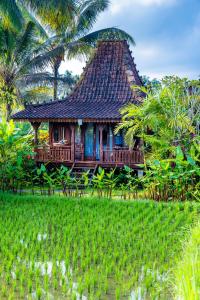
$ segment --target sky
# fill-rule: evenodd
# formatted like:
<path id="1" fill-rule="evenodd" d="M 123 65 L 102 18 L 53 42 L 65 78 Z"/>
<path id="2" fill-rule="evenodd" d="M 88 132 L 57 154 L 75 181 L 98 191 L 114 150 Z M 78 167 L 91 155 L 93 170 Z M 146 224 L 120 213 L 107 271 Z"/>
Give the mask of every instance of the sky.
<path id="1" fill-rule="evenodd" d="M 128 32 L 135 40 L 137 46 L 131 48 L 139 74 L 149 76 L 151 79 L 156 78 L 160 79 L 166 75 L 177 75 L 181 77 L 187 77 L 191 79 L 199 78 L 200 74 L 200 0 L 111 0 L 109 9 L 100 15 L 95 25 L 93 30 L 103 29 L 102 28 L 115 26 Z M 63 63 L 61 67 L 61 73 L 67 69 L 71 71 L 75 74 L 82 74 L 82 69 L 85 65 L 84 61 L 73 60 L 68 62 Z"/>

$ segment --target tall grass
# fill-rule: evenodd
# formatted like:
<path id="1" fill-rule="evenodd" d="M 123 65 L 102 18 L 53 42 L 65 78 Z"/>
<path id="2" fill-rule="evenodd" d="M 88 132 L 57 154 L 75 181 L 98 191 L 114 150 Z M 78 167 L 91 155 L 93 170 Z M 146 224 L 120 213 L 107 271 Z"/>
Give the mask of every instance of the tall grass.
<path id="1" fill-rule="evenodd" d="M 198 223 L 197 226 L 192 229 L 191 234 L 189 241 L 185 242 L 183 250 L 183 255 L 181 259 L 175 272 L 176 283 L 175 290 L 175 299 L 180 300 L 178 299 L 185 300 L 200 300 L 200 223 Z"/>

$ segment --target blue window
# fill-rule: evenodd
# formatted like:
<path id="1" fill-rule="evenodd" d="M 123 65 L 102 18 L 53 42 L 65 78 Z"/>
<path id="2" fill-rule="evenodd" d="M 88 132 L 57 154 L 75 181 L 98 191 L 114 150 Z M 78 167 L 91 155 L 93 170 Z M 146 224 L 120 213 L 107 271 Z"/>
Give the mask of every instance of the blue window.
<path id="1" fill-rule="evenodd" d="M 115 135 L 115 145 L 118 146 L 123 146 L 123 137 L 121 133 L 117 133 L 119 134 Z"/>

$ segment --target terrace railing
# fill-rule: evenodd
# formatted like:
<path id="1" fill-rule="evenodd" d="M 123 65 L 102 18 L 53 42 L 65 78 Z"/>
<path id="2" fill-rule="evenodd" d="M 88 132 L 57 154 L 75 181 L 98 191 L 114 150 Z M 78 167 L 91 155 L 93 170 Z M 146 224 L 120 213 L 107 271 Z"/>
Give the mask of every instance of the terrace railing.
<path id="1" fill-rule="evenodd" d="M 40 148 L 36 150 L 36 161 L 41 162 L 71 162 L 71 147 L 61 147 L 55 146 L 57 147 L 43 148 L 40 149 Z"/>
<path id="2" fill-rule="evenodd" d="M 120 148 L 118 149 L 108 150 L 104 150 L 103 153 L 103 160 L 98 162 L 101 162 L 99 163 L 114 164 L 128 164 L 126 165 L 135 164 L 139 164 L 143 163 L 143 156 L 141 151 L 137 150 L 130 150 L 126 148 Z M 38 148 L 36 151 L 36 161 L 41 162 L 52 162 L 56 163 L 65 162 L 73 162 L 72 160 L 71 147 L 69 146 L 52 146 L 54 147 L 42 148 Z M 83 157 L 79 159 L 75 159 L 78 160 L 83 161 L 85 157 Z"/>
<path id="3" fill-rule="evenodd" d="M 103 162 L 109 163 L 113 163 L 134 164 L 142 164 L 143 162 L 143 157 L 142 152 L 138 150 L 120 149 L 115 149 L 113 150 L 104 150 L 103 153 Z"/>

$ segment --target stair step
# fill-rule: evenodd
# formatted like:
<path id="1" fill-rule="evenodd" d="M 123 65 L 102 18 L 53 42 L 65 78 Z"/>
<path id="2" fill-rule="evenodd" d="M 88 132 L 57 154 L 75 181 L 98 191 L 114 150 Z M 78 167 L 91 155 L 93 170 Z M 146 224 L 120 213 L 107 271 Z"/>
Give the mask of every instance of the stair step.
<path id="1" fill-rule="evenodd" d="M 94 169 L 90 168 L 74 167 L 73 170 L 74 171 L 78 171 L 85 172 L 90 171 L 94 171 Z"/>
<path id="2" fill-rule="evenodd" d="M 92 174 L 93 171 L 89 170 L 87 170 L 91 172 L 89 172 L 78 170 L 79 171 L 73 170 L 72 170 L 71 174 L 84 174 L 89 173 L 87 174 Z"/>
<path id="3" fill-rule="evenodd" d="M 70 184 L 70 188 L 73 189 L 77 189 L 75 188 L 82 189 L 86 188 L 84 184 L 84 179 L 83 179 L 80 177 L 84 175 L 83 174 L 87 172 L 88 174 L 89 181 L 88 185 L 89 187 L 92 186 L 92 179 L 95 172 L 97 168 L 97 165 L 94 166 L 94 165 L 91 166 L 87 164 L 87 165 L 80 164 L 78 163 L 74 163 L 73 168 L 72 166 L 71 172 L 72 178 L 76 179 L 80 182 L 77 183 L 73 182 Z"/>

